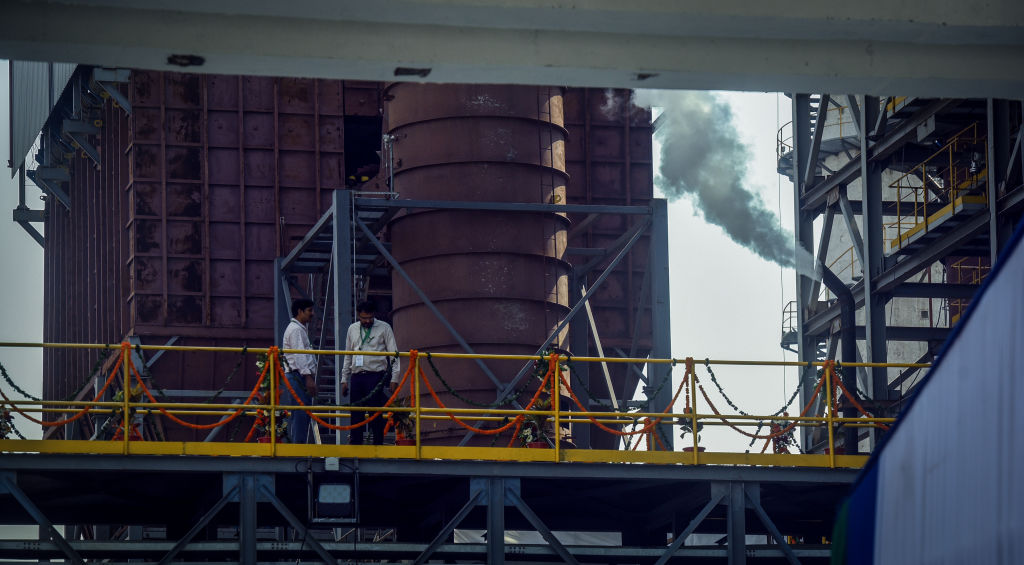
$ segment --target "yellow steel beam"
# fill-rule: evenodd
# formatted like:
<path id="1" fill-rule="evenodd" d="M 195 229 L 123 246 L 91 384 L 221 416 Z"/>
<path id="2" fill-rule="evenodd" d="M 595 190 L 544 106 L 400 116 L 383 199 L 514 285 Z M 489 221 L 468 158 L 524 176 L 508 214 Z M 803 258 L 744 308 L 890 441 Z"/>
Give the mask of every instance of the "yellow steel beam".
<path id="1" fill-rule="evenodd" d="M 860 468 L 868 461 L 868 456 L 809 454 L 770 454 L 703 452 L 694 453 L 673 451 L 633 451 L 566 449 L 557 451 L 550 449 L 434 446 L 420 446 L 421 455 L 417 457 L 417 446 L 338 445 L 247 443 L 210 442 L 159 442 L 131 441 L 126 444 L 128 455 L 246 456 L 371 458 L 380 459 L 421 459 L 516 461 L 542 461 L 690 465 L 694 464 L 805 467 L 830 467 L 830 459 L 834 456 L 836 467 Z M 0 452 L 13 452 L 60 454 L 123 454 L 122 442 L 71 440 L 0 440 Z"/>

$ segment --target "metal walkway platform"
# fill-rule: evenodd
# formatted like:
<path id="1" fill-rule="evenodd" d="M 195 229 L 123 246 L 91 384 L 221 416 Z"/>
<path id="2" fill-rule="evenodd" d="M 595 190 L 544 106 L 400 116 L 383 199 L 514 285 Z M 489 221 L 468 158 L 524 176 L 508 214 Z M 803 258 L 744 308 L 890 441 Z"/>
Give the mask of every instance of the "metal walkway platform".
<path id="1" fill-rule="evenodd" d="M 4 524 L 65 524 L 70 536 L 95 535 L 97 524 L 121 532 L 121 541 L 68 539 L 66 544 L 35 539 L 0 542 L 0 559 L 98 559 L 176 562 L 212 559 L 242 562 L 431 561 L 544 562 L 649 563 L 696 559 L 700 562 L 826 562 L 829 553 L 821 538 L 830 535 L 834 511 L 858 472 L 851 469 L 829 469 L 623 464 L 352 459 L 158 456 L 6 454 L 0 460 L 0 520 Z M 509 530 L 536 530 L 546 537 L 553 532 L 604 532 L 619 543 L 608 546 L 568 546 L 555 541 L 542 545 L 506 545 L 502 533 Z M 352 495 L 338 522 L 317 522 L 316 494 L 323 484 L 347 485 Z M 394 530 L 388 541 L 334 541 L 333 528 Z M 686 532 L 713 534 L 727 544 L 700 547 L 669 545 Z M 453 542 L 453 529 L 486 530 L 488 542 L 463 544 Z M 744 535 L 765 535 L 765 545 L 746 545 Z M 267 528 L 277 532 L 276 539 L 266 539 Z M 776 535 L 792 543 L 779 545 Z"/>

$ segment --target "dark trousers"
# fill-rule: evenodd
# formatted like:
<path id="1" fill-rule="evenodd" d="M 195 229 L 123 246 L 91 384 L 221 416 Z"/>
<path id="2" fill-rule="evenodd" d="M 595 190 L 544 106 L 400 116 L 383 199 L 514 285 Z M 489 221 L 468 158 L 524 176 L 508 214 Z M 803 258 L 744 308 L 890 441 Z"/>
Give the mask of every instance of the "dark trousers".
<path id="1" fill-rule="evenodd" d="M 388 391 L 389 374 L 385 371 L 378 372 L 364 372 L 350 374 L 350 398 L 354 406 L 382 407 L 387 401 L 389 396 Z M 354 428 L 350 431 L 350 445 L 363 445 L 364 428 L 368 427 L 372 433 L 374 445 L 382 445 L 386 421 L 385 414 L 382 413 L 366 425 Z M 352 411 L 350 424 L 357 424 L 364 421 L 368 415 L 365 411 Z M 376 413 L 370 412 L 371 416 Z"/>
<path id="2" fill-rule="evenodd" d="M 304 443 L 309 443 L 310 415 L 304 410 L 291 410 L 288 424 L 288 441 L 293 444 Z M 311 400 L 306 390 L 305 379 L 299 372 L 286 372 L 286 377 L 304 405 L 308 406 L 312 404 Z M 300 403 L 295 400 L 287 387 L 283 386 L 280 403 L 284 405 L 297 405 Z"/>

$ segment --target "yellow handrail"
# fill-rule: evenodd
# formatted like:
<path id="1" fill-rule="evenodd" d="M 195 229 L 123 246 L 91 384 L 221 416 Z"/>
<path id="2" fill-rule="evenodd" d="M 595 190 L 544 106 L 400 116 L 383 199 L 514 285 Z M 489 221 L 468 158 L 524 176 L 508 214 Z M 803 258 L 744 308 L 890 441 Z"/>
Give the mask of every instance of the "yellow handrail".
<path id="1" fill-rule="evenodd" d="M 928 231 L 935 222 L 943 220 L 947 213 L 956 213 L 955 205 L 965 196 L 976 191 L 979 183 L 987 178 L 987 151 L 983 149 L 986 138 L 979 134 L 979 125 L 976 121 L 956 133 L 940 148 L 891 182 L 888 187 L 896 190 L 896 220 L 886 224 L 884 229 L 890 234 L 889 249 L 902 249 L 916 233 Z M 986 190 L 972 196 L 969 200 L 988 205 Z"/>
<path id="2" fill-rule="evenodd" d="M 354 446 L 303 446 L 283 443 L 278 435 L 278 421 L 286 411 L 305 410 L 321 420 L 349 419 L 353 406 L 281 404 L 277 401 L 278 385 L 290 387 L 277 367 L 277 357 L 282 351 L 274 347 L 261 349 L 179 346 L 135 346 L 125 343 L 120 345 L 119 363 L 113 369 L 120 372 L 123 398 L 114 403 L 97 397 L 91 400 L 59 401 L 12 400 L 4 394 L 0 404 L 22 414 L 77 414 L 72 420 L 91 410 L 98 414 L 120 414 L 119 454 L 128 455 L 144 453 L 212 453 L 209 446 L 194 446 L 189 442 L 146 442 L 132 437 L 132 417 L 161 414 L 185 425 L 177 416 L 221 418 L 222 425 L 238 417 L 248 418 L 265 413 L 269 420 L 269 446 L 215 442 L 226 455 L 306 456 L 326 450 L 366 456 L 387 456 L 388 450 L 366 454 Z M 479 447 L 463 453 L 424 444 L 420 422 L 467 418 L 488 422 L 506 422 L 532 416 L 550 417 L 554 423 L 554 448 L 547 457 L 531 452 L 525 459 L 564 461 L 592 459 L 562 445 L 562 424 L 601 426 L 605 431 L 643 420 L 643 429 L 615 433 L 624 436 L 654 433 L 655 426 L 687 421 L 692 431 L 704 425 L 727 426 L 750 437 L 770 440 L 778 434 L 763 436 L 740 431 L 744 427 L 762 427 L 766 421 L 786 423 L 788 428 L 827 425 L 829 432 L 828 467 L 858 465 L 864 459 L 836 457 L 833 433 L 834 425 L 867 426 L 886 426 L 895 420 L 863 413 L 861 418 L 838 417 L 834 412 L 835 382 L 832 361 L 809 363 L 777 361 L 705 360 L 709 365 L 732 366 L 823 366 L 820 388 L 824 383 L 825 413 L 794 416 L 727 414 L 716 409 L 696 374 L 693 357 L 660 359 L 585 357 L 570 358 L 573 363 L 607 363 L 684 364 L 686 372 L 671 404 L 662 412 L 629 412 L 582 410 L 568 411 L 561 404 L 560 384 L 579 403 L 563 375 L 558 356 L 441 354 L 431 354 L 434 359 L 491 359 L 537 361 L 543 358 L 548 364 L 552 395 L 550 408 L 535 409 L 528 405 L 523 409 L 488 407 L 423 406 L 421 379 L 426 383 L 417 351 L 396 353 L 401 357 L 412 358 L 407 373 L 412 401 L 411 406 L 390 405 L 402 390 L 396 391 L 386 406 L 357 408 L 370 413 L 410 413 L 416 425 L 413 453 L 396 448 L 395 457 L 431 458 L 442 452 L 448 457 L 483 457 Z M 244 404 L 155 401 L 131 359 L 133 349 L 206 352 L 223 351 L 267 352 L 269 357 L 256 388 L 260 387 L 265 374 L 270 394 L 261 402 L 254 402 L 255 388 Z M 0 439 L 0 451 L 38 451 L 68 453 L 110 452 L 100 442 L 16 440 Z M 609 461 L 712 463 L 735 460 L 735 454 L 709 454 L 700 452 L 697 435 L 692 433 L 692 453 L 669 456 L 606 454 Z M 769 461 L 773 464 L 821 466 L 823 460 L 810 455 L 788 461 L 761 454 L 768 459 L 745 458 L 750 461 Z M 5 342 L 0 347 L 113 348 L 105 345 Z M 893 363 L 847 363 L 847 367 L 927 367 L 927 364 Z M 673 410 L 675 400 L 684 388 L 694 403 L 682 411 Z M 698 390 L 713 413 L 696 409 Z M 508 458 L 507 448 L 491 448 L 494 458 Z M 662 442 L 657 435 L 648 436 L 651 449 Z M 322 354 L 355 354 L 347 351 L 310 351 Z M 206 430 L 217 424 L 188 426 Z M 397 355 L 393 353 L 359 352 L 359 354 Z M 132 388 L 133 376 L 139 388 Z"/>

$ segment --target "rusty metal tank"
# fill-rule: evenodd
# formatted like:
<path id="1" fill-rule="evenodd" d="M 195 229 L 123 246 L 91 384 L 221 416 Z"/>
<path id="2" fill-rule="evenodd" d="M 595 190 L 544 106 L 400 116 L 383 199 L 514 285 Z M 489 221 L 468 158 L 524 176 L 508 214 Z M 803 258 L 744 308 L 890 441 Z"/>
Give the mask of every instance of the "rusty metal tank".
<path id="1" fill-rule="evenodd" d="M 567 312 L 570 265 L 564 261 L 568 220 L 564 214 L 418 208 L 395 218 L 389 226 L 394 255 L 406 272 L 476 353 L 533 354 L 550 339 L 552 333 Z M 394 189 L 403 199 L 513 203 L 564 203 L 566 184 L 562 89 L 526 86 L 393 84 L 385 89 L 387 131 L 394 139 Z M 393 277 L 393 320 L 399 348 L 439 352 L 463 352 L 456 339 L 397 272 Z M 458 395 L 443 389 L 439 392 L 446 406 L 465 407 L 461 398 L 485 404 L 496 400 L 495 385 L 477 366 L 468 362 L 437 363 L 445 381 Z M 423 425 L 423 437 L 433 443 L 455 443 L 464 433 L 445 421 Z M 501 383 L 509 383 L 524 363 L 487 361 L 487 365 Z M 551 340 L 562 346 L 565 332 Z"/>
<path id="2" fill-rule="evenodd" d="M 361 163 L 355 154 L 368 154 L 376 166 L 375 148 L 379 146 L 381 83 L 295 78 L 206 75 L 134 70 L 121 90 L 131 102 L 131 115 L 108 98 L 93 110 L 101 131 L 92 140 L 101 158 L 96 164 L 79 151 L 70 156 L 68 193 L 74 197 L 71 209 L 49 202 L 46 220 L 44 338 L 47 342 L 117 343 L 129 335 L 148 345 L 201 345 L 262 347 L 274 342 L 274 259 L 288 252 L 330 205 L 333 191 L 346 188 L 346 178 Z M 222 386 L 241 356 L 169 351 L 149 368 L 153 378 L 175 402 L 204 399 Z M 85 350 L 48 349 L 44 355 L 44 396 L 62 400 L 80 389 L 90 374 L 99 353 Z M 241 365 L 230 387 L 247 391 L 256 380 L 255 359 L 251 354 Z M 208 432 L 195 432 L 172 426 L 167 431 L 171 439 L 204 439 Z"/>

